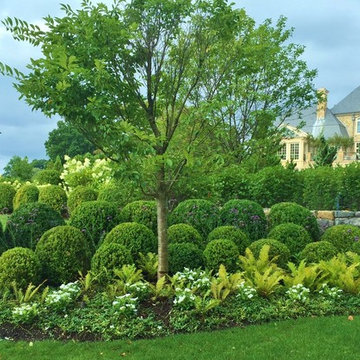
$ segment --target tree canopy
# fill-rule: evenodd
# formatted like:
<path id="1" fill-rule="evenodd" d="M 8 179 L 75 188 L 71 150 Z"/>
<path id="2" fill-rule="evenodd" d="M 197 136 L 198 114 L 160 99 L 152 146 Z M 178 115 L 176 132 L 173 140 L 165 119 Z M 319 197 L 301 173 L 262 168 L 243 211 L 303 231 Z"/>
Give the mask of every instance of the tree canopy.
<path id="1" fill-rule="evenodd" d="M 91 142 L 113 160 L 130 167 L 140 180 L 143 190 L 155 197 L 158 203 L 159 275 L 167 273 L 167 240 L 166 235 L 167 199 L 172 187 L 186 166 L 192 166 L 194 156 L 218 154 L 222 151 L 232 153 L 239 159 L 257 145 L 274 132 L 275 120 L 280 116 L 308 105 L 314 94 L 311 81 L 315 75 L 300 58 L 304 48 L 288 42 L 291 32 L 285 28 L 285 19 L 281 18 L 274 26 L 269 20 L 258 26 L 242 9 L 236 9 L 225 0 L 145 0 L 117 1 L 110 7 L 85 0 L 80 10 L 73 10 L 69 5 L 62 5 L 64 17 L 45 17 L 48 32 L 18 19 L 7 18 L 3 23 L 16 39 L 26 41 L 41 47 L 42 57 L 30 60 L 28 73 L 24 74 L 0 64 L 0 71 L 12 74 L 16 77 L 16 88 L 30 105 L 50 116 L 57 113 L 79 130 Z"/>
<path id="2" fill-rule="evenodd" d="M 63 121 L 59 121 L 57 124 L 57 128 L 53 130 L 49 133 L 48 138 L 45 143 L 46 152 L 50 159 L 50 160 L 55 161 L 58 155 L 62 160 L 66 154 L 70 157 L 87 153 L 92 153 L 95 149 L 94 145 L 87 140 L 74 126 Z"/>

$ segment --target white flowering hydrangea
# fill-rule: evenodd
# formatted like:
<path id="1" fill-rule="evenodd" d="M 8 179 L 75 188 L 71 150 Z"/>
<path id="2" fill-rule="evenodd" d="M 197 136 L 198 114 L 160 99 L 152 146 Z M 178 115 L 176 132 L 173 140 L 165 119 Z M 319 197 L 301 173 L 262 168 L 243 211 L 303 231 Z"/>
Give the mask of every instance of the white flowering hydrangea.
<path id="1" fill-rule="evenodd" d="M 173 306 L 176 307 L 184 309 L 188 309 L 193 307 L 196 297 L 190 288 L 175 288 L 175 296 L 173 302 Z"/>
<path id="2" fill-rule="evenodd" d="M 131 294 L 124 294 L 126 295 L 118 296 L 116 297 L 112 304 L 113 305 L 114 313 L 117 315 L 129 315 L 129 316 L 137 314 L 137 310 L 138 298 L 134 296 L 133 298 Z"/>
<path id="3" fill-rule="evenodd" d="M 324 283 L 319 291 L 319 294 L 323 295 L 325 297 L 333 299 L 339 299 L 342 295 L 343 291 L 340 289 L 336 287 L 329 287 L 328 284 Z"/>
<path id="4" fill-rule="evenodd" d="M 97 159 L 94 161 L 92 161 L 88 158 L 86 158 L 82 161 L 70 158 L 70 157 L 66 155 L 64 156 L 65 162 L 63 167 L 63 171 L 60 176 L 64 183 L 65 189 L 66 191 L 71 192 L 72 188 L 76 187 L 78 185 L 90 185 L 93 187 L 98 189 L 102 184 L 108 184 L 111 180 L 113 176 L 114 172 L 111 166 L 110 167 L 111 161 L 108 159 Z"/>
<path id="5" fill-rule="evenodd" d="M 287 290 L 286 293 L 290 299 L 294 301 L 298 301 L 304 303 L 309 299 L 310 290 L 306 287 L 301 284 L 296 284 L 298 285 L 294 285 Z"/>
<path id="6" fill-rule="evenodd" d="M 245 282 L 243 282 L 239 285 L 238 289 L 238 293 L 237 291 L 236 297 L 241 299 L 244 300 L 249 300 L 253 299 L 256 295 L 257 293 L 256 289 L 250 286 L 245 285 Z"/>
<path id="7" fill-rule="evenodd" d="M 209 274 L 204 271 L 199 269 L 195 270 L 187 269 L 189 268 L 184 268 L 183 272 L 178 272 L 172 277 L 174 286 L 183 289 L 187 288 L 193 290 L 206 291 L 210 289 L 211 284 L 211 280 Z"/>
<path id="8" fill-rule="evenodd" d="M 59 288 L 59 290 L 53 291 L 46 296 L 45 301 L 45 305 L 51 308 L 55 308 L 61 310 L 65 308 L 69 304 L 74 301 L 74 300 L 80 291 L 80 285 L 76 282 L 72 282 L 67 284 L 62 284 Z"/>
<path id="9" fill-rule="evenodd" d="M 25 183 L 22 183 L 18 180 L 17 179 L 13 181 L 1 181 L 1 183 L 11 185 L 16 191 L 20 189 L 19 188 Z M 31 184 L 28 180 L 25 184 L 30 184 Z M 0 175 L 0 179 L 2 177 L 1 173 Z"/>
<path id="10" fill-rule="evenodd" d="M 30 322 L 35 318 L 38 313 L 38 304 L 36 303 L 29 304 L 25 303 L 21 305 L 17 307 L 16 307 L 12 310 L 12 314 L 15 321 L 21 323 L 25 323 Z"/>

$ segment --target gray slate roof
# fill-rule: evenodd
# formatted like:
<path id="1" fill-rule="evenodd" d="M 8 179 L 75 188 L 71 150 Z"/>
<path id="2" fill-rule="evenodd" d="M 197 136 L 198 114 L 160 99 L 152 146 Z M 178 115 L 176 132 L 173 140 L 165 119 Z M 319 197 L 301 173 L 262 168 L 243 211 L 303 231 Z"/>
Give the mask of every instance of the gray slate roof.
<path id="1" fill-rule="evenodd" d="M 331 109 L 334 114 L 340 114 L 351 113 L 360 112 L 360 85 L 336 105 Z"/>
<path id="2" fill-rule="evenodd" d="M 292 126 L 297 127 L 303 122 L 305 123 L 303 127 L 299 129 L 315 137 L 319 136 L 322 133 L 326 139 L 330 138 L 337 134 L 338 135 L 344 137 L 349 137 L 346 127 L 337 119 L 330 109 L 326 110 L 325 118 L 323 120 L 317 121 L 317 117 L 316 112 L 318 106 L 314 105 L 305 110 L 302 111 L 301 115 L 295 114 L 290 117 L 285 119 L 283 123 L 285 125 L 287 124 Z"/>

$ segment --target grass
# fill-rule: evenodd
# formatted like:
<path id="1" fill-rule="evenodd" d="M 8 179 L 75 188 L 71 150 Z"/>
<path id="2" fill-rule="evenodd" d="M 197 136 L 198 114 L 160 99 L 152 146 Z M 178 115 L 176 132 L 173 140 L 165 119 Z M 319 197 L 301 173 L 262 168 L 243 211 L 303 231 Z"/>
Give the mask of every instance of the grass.
<path id="1" fill-rule="evenodd" d="M 85 343 L 47 341 L 33 343 L 4 341 L 0 341 L 0 360 L 9 360 L 32 359 L 37 360 L 58 359 L 74 360 L 97 359 L 110 360 L 123 358 L 137 360 L 164 359 L 179 360 L 190 359 L 203 360 L 207 359 L 224 360 L 257 360 L 288 359 L 295 360 L 299 359 L 334 360 L 341 359 L 354 360 L 360 358 L 360 344 L 358 340 L 358 336 L 360 329 L 360 318 L 355 317 L 353 321 L 349 321 L 344 315 L 340 317 L 308 318 L 271 323 L 263 325 L 249 326 L 245 328 L 236 328 L 208 333 L 202 333 L 172 336 L 150 340 L 101 342 Z"/>
<path id="2" fill-rule="evenodd" d="M 7 221 L 8 217 L 8 215 L 0 215 L 0 223 L 2 224 L 3 230 L 5 227 L 5 225 Z"/>

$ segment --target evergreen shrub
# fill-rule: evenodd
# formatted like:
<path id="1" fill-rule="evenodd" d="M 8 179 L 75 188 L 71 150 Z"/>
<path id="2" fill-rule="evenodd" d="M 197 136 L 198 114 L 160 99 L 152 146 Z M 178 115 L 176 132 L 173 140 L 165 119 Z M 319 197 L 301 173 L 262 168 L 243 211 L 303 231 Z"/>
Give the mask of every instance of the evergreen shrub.
<path id="1" fill-rule="evenodd" d="M 119 224 L 120 220 L 118 211 L 115 205 L 104 201 L 88 201 L 82 203 L 74 209 L 70 216 L 69 225 L 76 227 L 82 231 L 90 244 L 90 248 L 94 251 L 98 245 L 104 238 L 108 232 L 118 224 Z"/>
<path id="2" fill-rule="evenodd" d="M 325 261 L 329 260 L 335 256 L 336 256 L 338 252 L 334 245 L 327 241 L 323 241 L 314 242 L 307 245 L 300 253 L 300 258 L 305 260 L 307 264 L 314 263 L 318 263 L 323 260 Z"/>
<path id="3" fill-rule="evenodd" d="M 177 207 L 172 211 L 169 217 L 169 221 L 170 225 L 182 223 L 185 223 L 190 225 L 197 229 L 201 235 L 205 238 L 217 225 L 219 212 L 217 206 L 211 202 L 207 200 L 197 199 L 190 199 L 179 203 Z"/>
<path id="4" fill-rule="evenodd" d="M 80 270 L 83 274 L 88 270 L 90 262 L 90 253 L 88 244 L 84 236 L 80 230 L 71 226 L 66 225 L 55 227 L 45 232 L 37 244 L 35 252 L 39 259 L 42 267 L 42 272 L 43 278 L 47 279 L 50 284 L 55 285 L 63 284 L 74 281 L 78 278 Z"/>
<path id="5" fill-rule="evenodd" d="M 9 216 L 6 227 L 4 237 L 5 244 L 7 248 L 18 247 L 26 247 L 34 249 L 36 245 L 43 233 L 52 228 L 57 226 L 64 225 L 64 221 L 60 214 L 48 205 L 38 202 L 36 203 L 30 203 L 23 205 Z"/>
<path id="6" fill-rule="evenodd" d="M 209 242 L 206 247 L 204 251 L 205 263 L 207 268 L 216 272 L 219 270 L 219 266 L 222 264 L 225 266 L 228 272 L 235 272 L 237 269 L 237 263 L 239 255 L 239 249 L 233 241 L 226 239 L 217 239 Z"/>
<path id="7" fill-rule="evenodd" d="M 73 212 L 76 207 L 82 203 L 88 201 L 93 201 L 97 200 L 98 195 L 96 191 L 93 189 L 89 187 L 82 186 L 78 186 L 70 192 L 68 197 L 67 204 L 68 210 L 70 213 Z"/>
<path id="8" fill-rule="evenodd" d="M 213 240 L 220 239 L 227 239 L 233 241 L 237 246 L 241 255 L 242 254 L 244 253 L 246 248 L 249 246 L 250 242 L 248 235 L 245 232 L 238 228 L 234 226 L 222 226 L 215 228 L 209 235 L 207 240 L 209 242 Z"/>
<path id="9" fill-rule="evenodd" d="M 173 243 L 169 244 L 169 270 L 170 274 L 174 274 L 177 272 L 182 272 L 185 267 L 190 269 L 194 269 L 204 266 L 204 258 L 203 253 L 196 244 L 187 242 L 182 243 Z"/>
<path id="10" fill-rule="evenodd" d="M 278 225 L 285 223 L 293 223 L 301 226 L 305 228 L 308 232 L 314 241 L 319 240 L 320 236 L 320 232 L 319 227 L 317 221 L 315 217 L 311 212 L 311 211 L 302 206 L 295 203 L 287 202 L 276 204 L 271 207 L 270 212 L 268 218 L 270 229 Z"/>
<path id="11" fill-rule="evenodd" d="M 26 184 L 19 188 L 16 193 L 13 200 L 13 209 L 16 210 L 20 207 L 20 205 L 36 202 L 38 201 L 39 194 L 39 190 L 36 185 L 30 184 Z"/>
<path id="12" fill-rule="evenodd" d="M 40 269 L 41 269 L 39 260 L 34 251 L 27 248 L 15 247 L 4 252 L 0 257 L 0 289 L 3 290 L 12 288 L 12 283 L 15 282 L 17 287 L 24 290 L 31 283 L 37 285 L 40 280 Z"/>
<path id="13" fill-rule="evenodd" d="M 118 243 L 117 244 L 123 245 L 130 250 L 132 256 L 135 261 L 138 259 L 140 252 L 144 254 L 150 252 L 157 253 L 157 240 L 153 232 L 149 228 L 144 225 L 133 222 L 129 222 L 127 223 L 122 223 L 113 228 L 106 236 L 102 244 Z"/>
<path id="14" fill-rule="evenodd" d="M 39 196 L 38 201 L 48 205 L 65 217 L 67 213 L 67 206 L 66 208 L 67 200 L 67 196 L 63 188 L 57 185 L 51 185 L 39 187 Z"/>
<path id="15" fill-rule="evenodd" d="M 45 170 L 41 170 L 36 173 L 33 177 L 32 179 L 36 184 L 41 185 L 48 185 L 46 184 L 55 185 L 59 185 L 61 181 L 60 176 L 60 172 L 56 170 L 46 169 Z"/>
<path id="16" fill-rule="evenodd" d="M 338 252 L 343 252 L 352 251 L 354 243 L 360 242 L 360 230 L 357 226 L 351 225 L 336 225 L 326 229 L 324 233 L 321 238 L 321 240 L 329 242 L 334 245 Z"/>
<path id="17" fill-rule="evenodd" d="M 169 244 L 174 243 L 192 243 L 196 245 L 200 248 L 204 247 L 205 245 L 203 240 L 200 234 L 195 228 L 190 225 L 186 224 L 177 224 L 170 226 L 168 229 L 168 240 Z"/>
<path id="18" fill-rule="evenodd" d="M 267 228 L 266 218 L 263 209 L 259 203 L 249 200 L 238 200 L 234 199 L 229 201 L 225 203 L 220 212 L 220 221 L 221 225 L 227 225 L 234 226 L 244 231 L 249 237 L 251 241 L 253 241 L 265 236 L 266 234 L 266 226 Z"/>
<path id="19" fill-rule="evenodd" d="M 0 184 L 0 214 L 8 214 L 12 212 L 13 210 L 13 200 L 16 193 L 15 189 L 9 184 L 1 183 Z"/>

